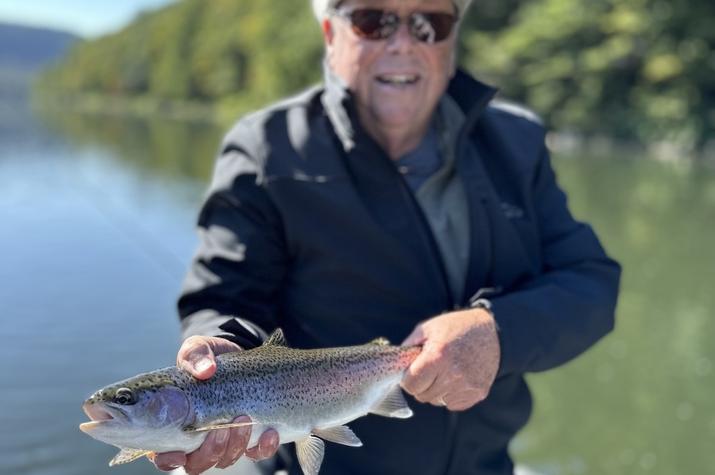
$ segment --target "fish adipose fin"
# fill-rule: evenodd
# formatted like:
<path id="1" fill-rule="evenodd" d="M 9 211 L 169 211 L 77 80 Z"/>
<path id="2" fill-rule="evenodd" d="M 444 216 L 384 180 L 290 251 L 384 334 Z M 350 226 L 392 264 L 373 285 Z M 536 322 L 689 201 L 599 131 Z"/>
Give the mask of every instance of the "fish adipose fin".
<path id="1" fill-rule="evenodd" d="M 183 429 L 186 432 L 199 432 L 230 428 L 242 427 L 251 426 L 257 424 L 254 422 L 233 422 L 229 423 L 219 423 L 198 427 L 188 426 Z"/>
<path id="2" fill-rule="evenodd" d="M 304 475 L 317 475 L 321 466 L 324 455 L 324 442 L 319 438 L 311 435 L 304 439 L 295 442 L 297 457 Z"/>
<path id="3" fill-rule="evenodd" d="M 363 445 L 359 438 L 355 435 L 351 429 L 344 425 L 334 427 L 319 429 L 314 429 L 312 433 L 321 438 L 328 441 L 352 447 L 360 447 Z"/>
<path id="4" fill-rule="evenodd" d="M 278 328 L 272 333 L 268 339 L 263 344 L 263 346 L 267 346 L 271 345 L 276 346 L 288 346 L 287 342 L 283 333 L 282 329 Z"/>
<path id="5" fill-rule="evenodd" d="M 395 386 L 386 396 L 383 400 L 378 403 L 375 407 L 371 408 L 369 412 L 375 414 L 387 417 L 400 418 L 410 418 L 413 414 L 406 401 L 399 386 Z"/>
<path id="6" fill-rule="evenodd" d="M 122 448 L 118 454 L 109 462 L 109 467 L 113 466 L 132 462 L 144 456 L 151 455 L 152 451 L 138 449 Z"/>
<path id="7" fill-rule="evenodd" d="M 389 346 L 390 344 L 389 340 L 384 337 L 379 337 L 371 341 L 367 344 L 382 346 Z"/>

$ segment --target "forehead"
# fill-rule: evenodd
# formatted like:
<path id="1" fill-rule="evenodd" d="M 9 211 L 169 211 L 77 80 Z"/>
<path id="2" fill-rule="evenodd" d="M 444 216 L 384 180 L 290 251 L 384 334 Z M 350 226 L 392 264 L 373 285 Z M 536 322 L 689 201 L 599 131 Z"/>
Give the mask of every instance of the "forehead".
<path id="1" fill-rule="evenodd" d="M 362 7 L 397 10 L 398 9 L 417 10 L 449 11 L 454 9 L 452 0 L 345 0 L 340 4 L 345 6 Z"/>

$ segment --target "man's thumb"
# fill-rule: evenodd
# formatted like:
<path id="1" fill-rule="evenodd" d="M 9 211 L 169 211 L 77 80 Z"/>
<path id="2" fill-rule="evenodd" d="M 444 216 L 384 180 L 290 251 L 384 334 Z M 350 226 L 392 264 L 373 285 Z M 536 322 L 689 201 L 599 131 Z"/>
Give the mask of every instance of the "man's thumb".
<path id="1" fill-rule="evenodd" d="M 422 329 L 422 325 L 420 323 L 412 332 L 401 344 L 401 346 L 407 346 L 420 345 L 426 341 L 426 338 Z"/>
<path id="2" fill-rule="evenodd" d="M 191 374 L 198 379 L 208 379 L 216 372 L 216 366 L 214 354 L 208 342 L 199 337 L 197 338 L 191 337 L 184 342 L 179 352 L 177 360 L 177 365 Z"/>

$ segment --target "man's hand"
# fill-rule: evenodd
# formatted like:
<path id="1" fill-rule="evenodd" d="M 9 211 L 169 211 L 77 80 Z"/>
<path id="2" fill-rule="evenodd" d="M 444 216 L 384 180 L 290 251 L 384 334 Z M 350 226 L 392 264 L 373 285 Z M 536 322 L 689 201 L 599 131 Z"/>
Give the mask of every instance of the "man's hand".
<path id="1" fill-rule="evenodd" d="M 439 406 L 446 406 L 449 410 L 458 411 L 466 410 L 485 399 L 488 395 L 495 378 L 500 362 L 500 347 L 495 322 L 491 314 L 483 309 L 469 309 L 441 315 L 420 323 L 402 344 L 407 345 L 423 344 L 423 350 L 407 370 L 401 386 L 419 401 Z"/>
<path id="2" fill-rule="evenodd" d="M 279 447 L 278 433 L 270 429 L 261 435 L 257 446 L 247 450 L 247 446 L 251 435 L 251 426 L 210 431 L 202 445 L 189 455 L 182 452 L 169 452 L 157 454 L 152 461 L 161 471 L 170 471 L 182 466 L 189 475 L 197 475 L 213 467 L 225 468 L 234 464 L 243 454 L 254 460 L 261 460 L 273 456 Z M 187 371 L 198 379 L 209 379 L 216 371 L 215 355 L 243 350 L 237 345 L 223 338 L 194 336 L 185 340 L 177 355 L 177 366 Z M 242 416 L 236 419 L 237 422 L 251 422 L 247 416 Z"/>

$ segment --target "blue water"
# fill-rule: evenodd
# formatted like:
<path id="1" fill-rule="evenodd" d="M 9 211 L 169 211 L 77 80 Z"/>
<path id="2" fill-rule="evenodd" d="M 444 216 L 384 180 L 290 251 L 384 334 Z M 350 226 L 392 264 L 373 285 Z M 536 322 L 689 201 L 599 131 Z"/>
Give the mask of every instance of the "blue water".
<path id="1" fill-rule="evenodd" d="M 156 474 L 147 461 L 110 469 L 106 465 L 116 449 L 92 440 L 76 428 L 86 418 L 79 407 L 86 396 L 104 384 L 173 362 L 180 337 L 174 302 L 196 241 L 194 223 L 221 131 L 208 125 L 57 114 L 34 120 L 26 110 L 0 109 L 0 443 L 0 475 Z M 713 473 L 715 430 L 715 291 L 715 173 L 711 167 L 678 160 L 664 163 L 613 151 L 595 159 L 577 153 L 556 155 L 554 164 L 576 215 L 594 224 L 608 250 L 623 263 L 625 270 L 616 331 L 583 357 L 552 372 L 528 376 L 534 390 L 535 410 L 530 424 L 511 447 L 517 461 L 546 475 Z"/>
<path id="2" fill-rule="evenodd" d="M 105 148 L 77 144 L 30 121 L 24 121 L 24 130 L 2 136 L 0 143 L 0 361 L 3 369 L 0 387 L 0 474 L 53 474 L 110 473 L 106 464 L 116 450 L 82 435 L 76 427 L 86 419 L 79 406 L 84 398 L 100 386 L 145 370 L 172 364 L 179 341 L 179 330 L 174 308 L 176 295 L 195 242 L 193 225 L 203 184 L 193 179 L 168 181 L 138 172 Z M 155 473 L 148 463 L 113 469 L 111 473 Z"/>

